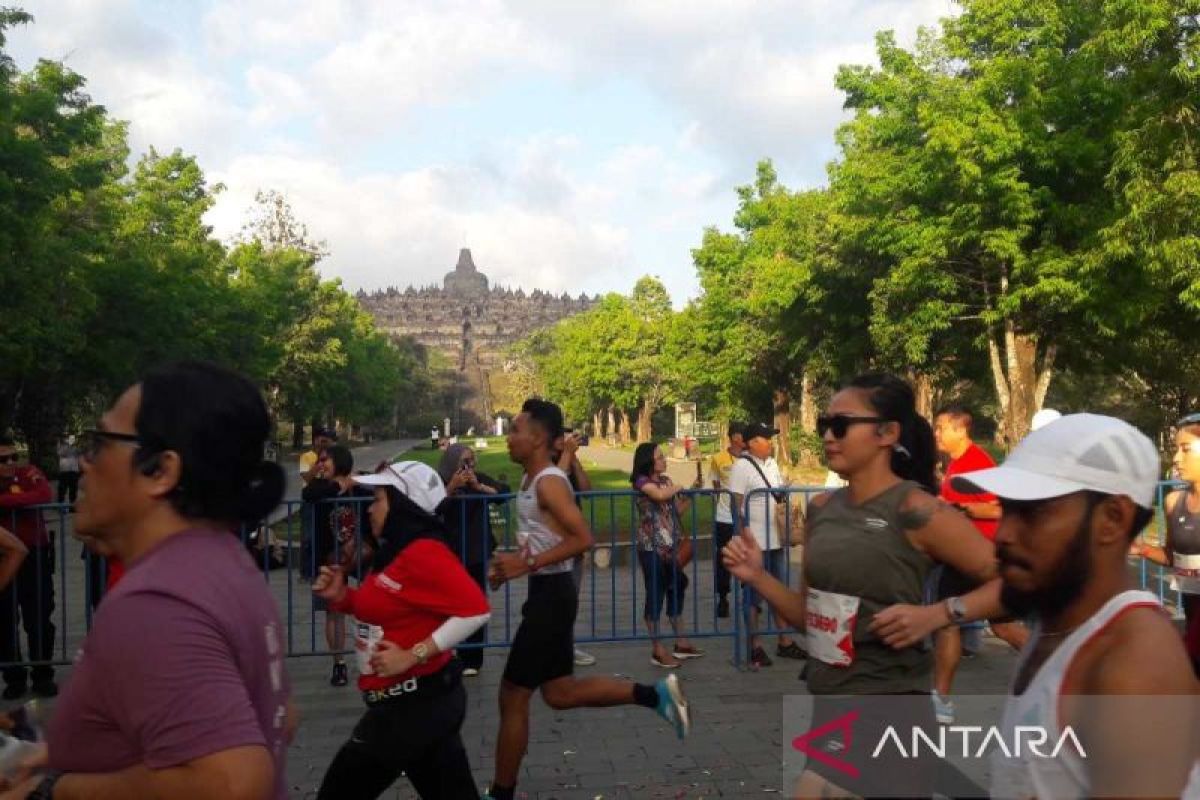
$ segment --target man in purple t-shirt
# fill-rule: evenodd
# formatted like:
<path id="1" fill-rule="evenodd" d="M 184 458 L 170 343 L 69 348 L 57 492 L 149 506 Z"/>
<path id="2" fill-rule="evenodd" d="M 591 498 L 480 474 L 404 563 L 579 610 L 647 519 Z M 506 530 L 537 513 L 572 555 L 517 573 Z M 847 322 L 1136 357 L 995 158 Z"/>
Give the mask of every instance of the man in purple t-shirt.
<path id="1" fill-rule="evenodd" d="M 82 468 L 83 499 L 78 503 L 77 529 L 128 564 L 127 573 L 101 606 L 47 728 L 47 768 L 19 787 L 34 798 L 167 797 L 177 800 L 286 798 L 285 754 L 292 727 L 281 623 L 268 587 L 234 533 L 239 523 L 256 522 L 278 503 L 285 485 L 281 468 L 261 460 L 271 421 L 258 389 L 237 374 L 208 364 L 184 363 L 155 372 L 125 392 L 86 439 Z"/>

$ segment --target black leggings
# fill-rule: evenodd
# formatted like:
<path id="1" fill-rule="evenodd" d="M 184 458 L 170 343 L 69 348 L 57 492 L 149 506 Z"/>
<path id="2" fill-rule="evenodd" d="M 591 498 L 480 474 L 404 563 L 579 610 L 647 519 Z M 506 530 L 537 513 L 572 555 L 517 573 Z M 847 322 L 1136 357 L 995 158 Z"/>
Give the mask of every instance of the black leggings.
<path id="1" fill-rule="evenodd" d="M 479 796 L 459 733 L 466 713 L 466 692 L 460 683 L 446 694 L 400 700 L 369 708 L 356 726 L 350 739 L 342 746 L 325 774 L 317 800 L 372 800 L 380 795 L 404 772 L 420 797 L 426 800 L 478 800 Z"/>

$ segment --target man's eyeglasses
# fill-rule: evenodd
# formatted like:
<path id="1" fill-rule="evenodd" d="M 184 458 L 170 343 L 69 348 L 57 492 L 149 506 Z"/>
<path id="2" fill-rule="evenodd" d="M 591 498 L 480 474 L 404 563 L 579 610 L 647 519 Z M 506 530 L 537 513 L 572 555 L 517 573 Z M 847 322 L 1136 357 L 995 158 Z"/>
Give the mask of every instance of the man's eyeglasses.
<path id="1" fill-rule="evenodd" d="M 106 440 L 142 446 L 144 441 L 136 434 L 114 432 L 96 429 L 82 431 L 80 439 L 80 450 L 83 457 L 90 461 L 96 459 Z"/>
<path id="2" fill-rule="evenodd" d="M 0 464 L 15 464 L 19 460 L 19 456 L 15 453 L 0 455 Z"/>
<path id="3" fill-rule="evenodd" d="M 879 417 L 856 416 L 837 414 L 837 415 L 817 417 L 817 434 L 822 437 L 828 432 L 832 432 L 836 439 L 844 438 L 850 426 L 857 424 L 882 423 L 890 420 Z"/>

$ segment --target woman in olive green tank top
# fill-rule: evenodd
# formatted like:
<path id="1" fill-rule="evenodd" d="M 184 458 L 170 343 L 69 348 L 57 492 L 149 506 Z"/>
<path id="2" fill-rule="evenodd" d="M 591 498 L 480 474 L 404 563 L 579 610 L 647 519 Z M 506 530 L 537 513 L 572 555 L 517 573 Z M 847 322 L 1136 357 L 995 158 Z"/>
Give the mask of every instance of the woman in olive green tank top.
<path id="1" fill-rule="evenodd" d="M 961 513 L 937 499 L 933 470 L 936 456 L 930 424 L 916 412 L 912 387 L 893 375 L 862 375 L 836 394 L 818 425 L 829 467 L 848 481 L 847 487 L 812 498 L 805 526 L 805 559 L 799 592 L 793 592 L 763 569 L 761 553 L 752 538 L 737 537 L 723 550 L 723 561 L 733 575 L 754 587 L 788 623 L 804 631 L 809 654 L 808 687 L 814 696 L 814 724 L 822 715 L 822 697 L 871 694 L 914 695 L 913 724 L 932 723 L 931 678 L 932 655 L 919 646 L 926 635 L 952 621 L 948 604 L 921 605 L 928 571 L 937 563 L 946 563 L 982 585 L 961 599 L 967 615 L 976 618 L 1000 613 L 994 548 Z M 799 796 L 819 796 L 832 785 L 857 795 L 894 794 L 895 768 L 906 766 L 875 763 L 856 780 L 811 759 L 798 787 Z"/>

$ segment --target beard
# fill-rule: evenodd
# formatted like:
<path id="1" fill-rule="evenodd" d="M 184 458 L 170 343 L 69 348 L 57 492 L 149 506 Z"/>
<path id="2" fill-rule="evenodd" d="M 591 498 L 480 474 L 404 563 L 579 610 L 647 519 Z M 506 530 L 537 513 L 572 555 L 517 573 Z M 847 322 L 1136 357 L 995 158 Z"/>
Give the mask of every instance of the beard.
<path id="1" fill-rule="evenodd" d="M 1090 508 L 1062 556 L 1049 572 L 1053 576 L 1053 583 L 1047 586 L 1028 591 L 1018 589 L 1002 581 L 1000 600 L 1004 606 L 1013 616 L 1026 617 L 1033 614 L 1043 618 L 1055 616 L 1067 608 L 1080 597 L 1091 577 L 1092 570 L 1090 549 L 1091 541 L 1090 530 L 1091 514 Z"/>

